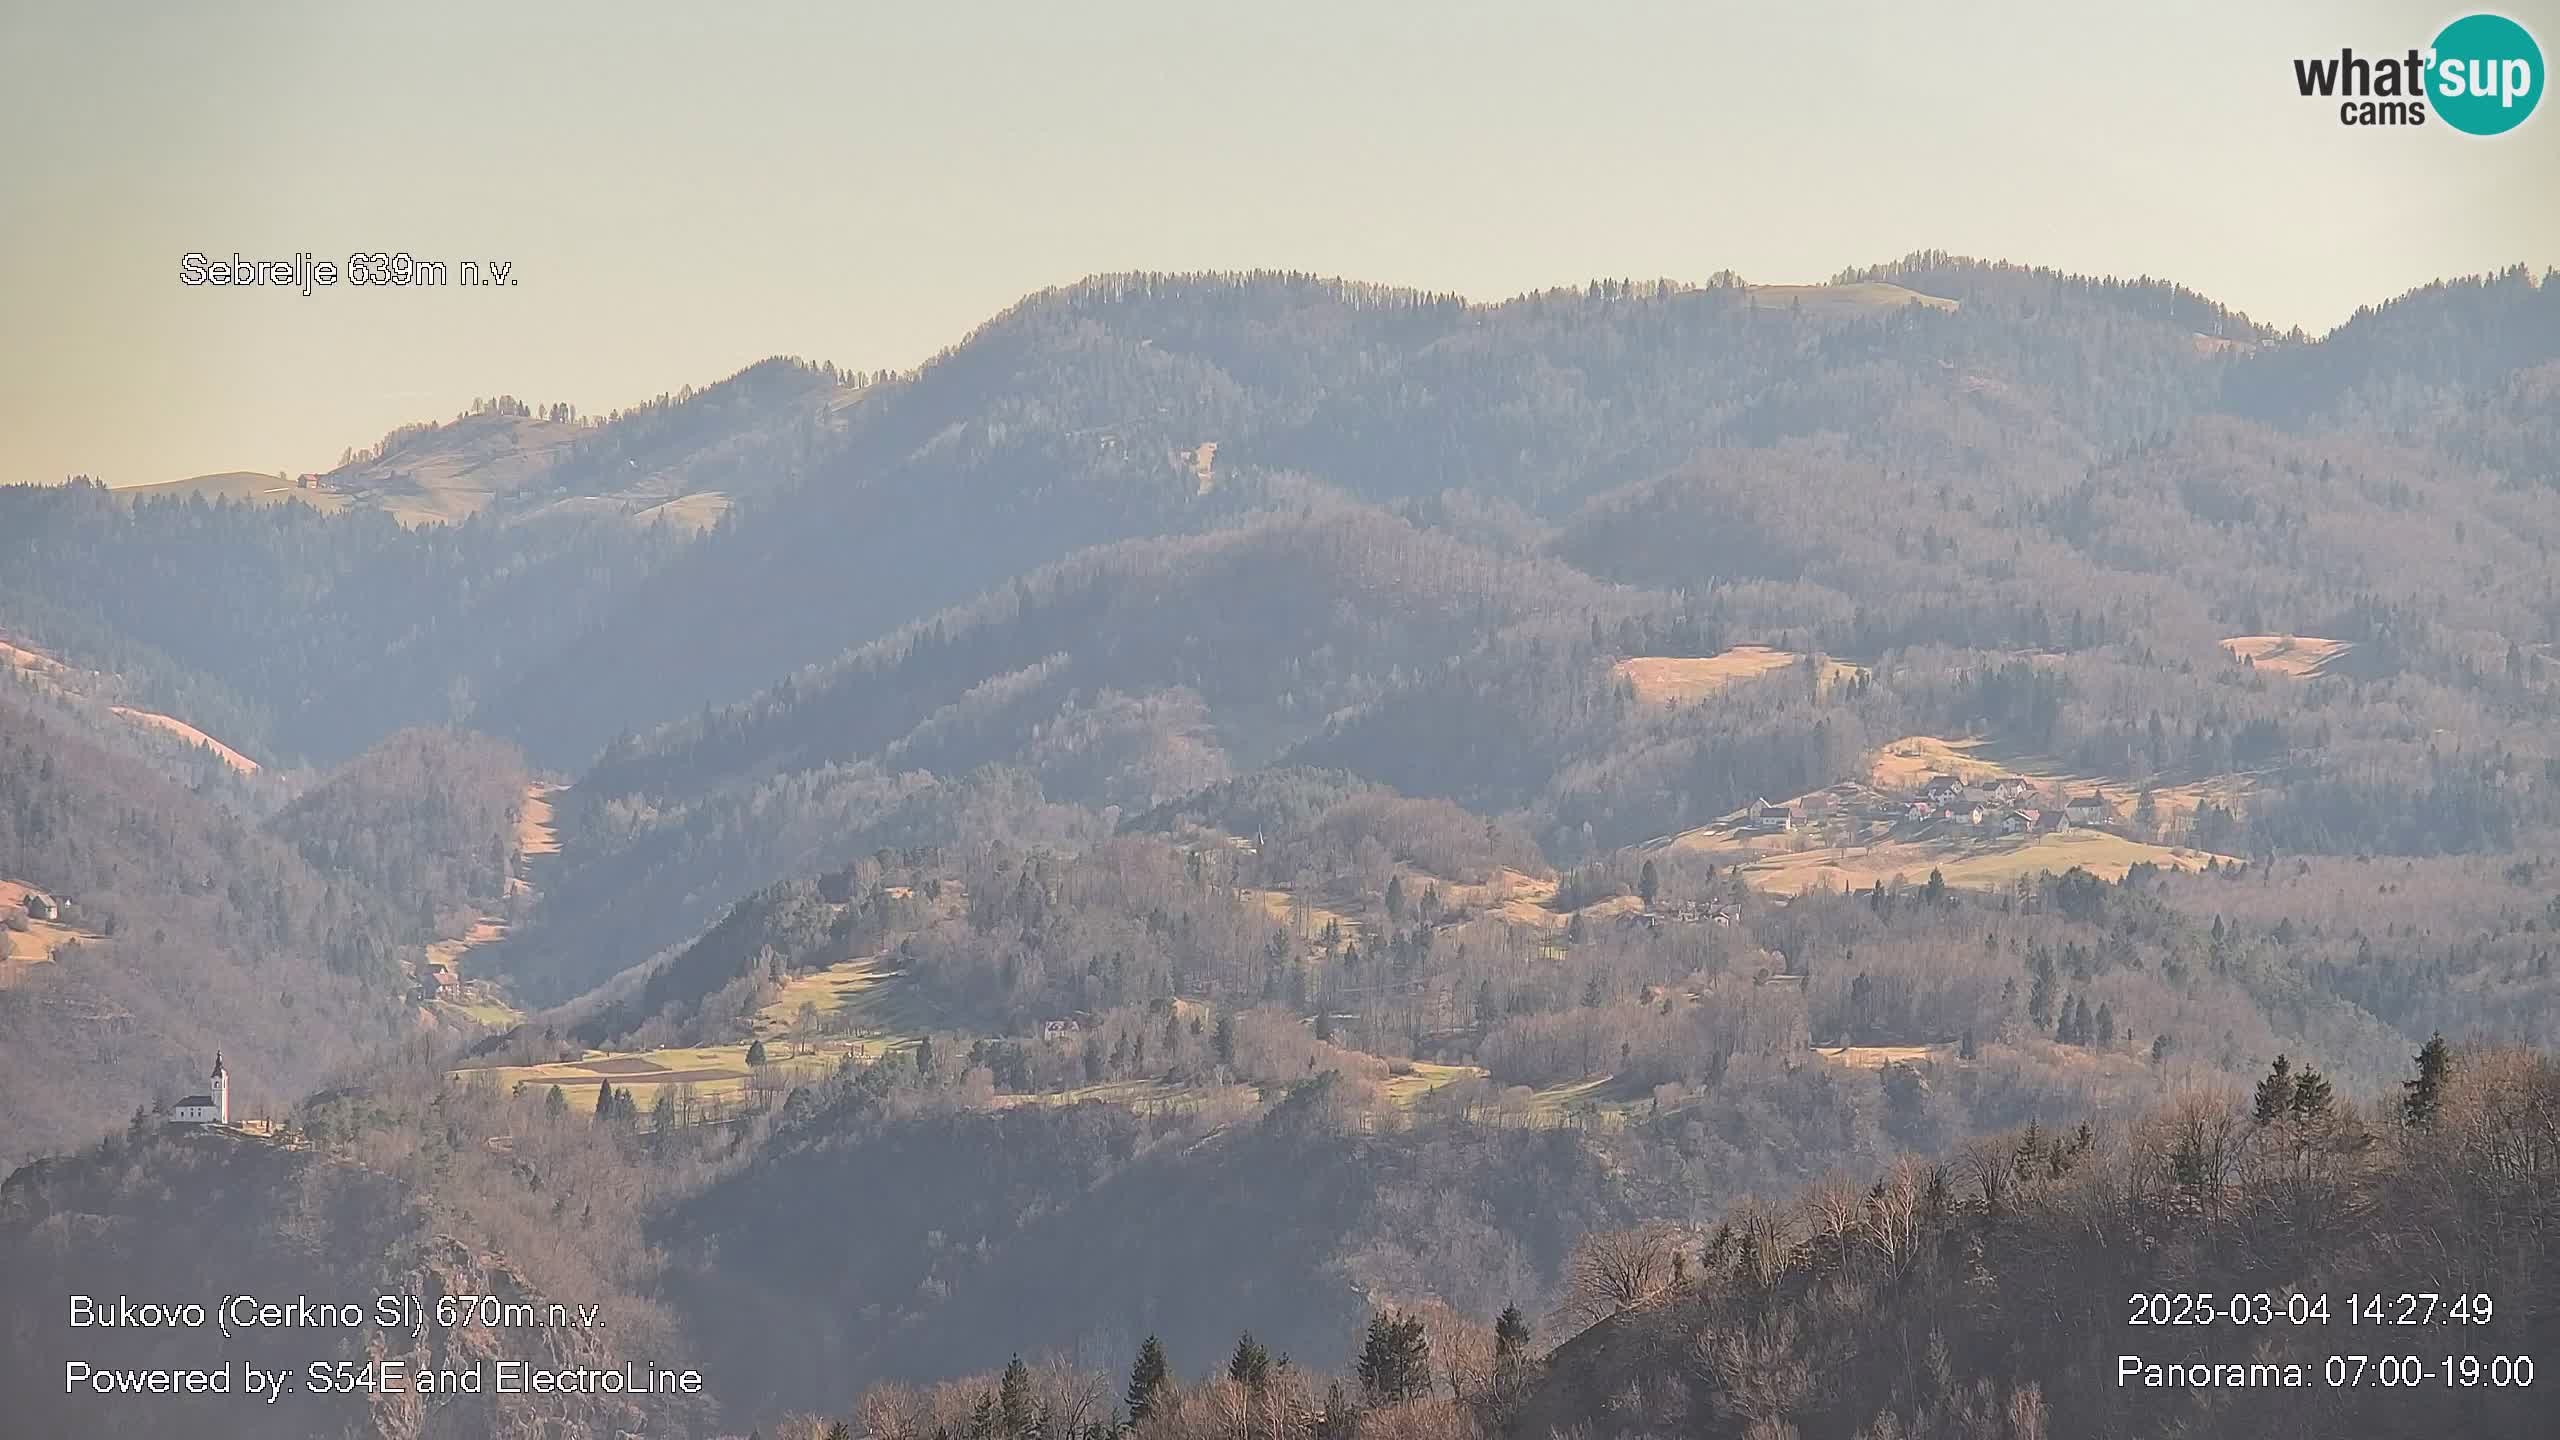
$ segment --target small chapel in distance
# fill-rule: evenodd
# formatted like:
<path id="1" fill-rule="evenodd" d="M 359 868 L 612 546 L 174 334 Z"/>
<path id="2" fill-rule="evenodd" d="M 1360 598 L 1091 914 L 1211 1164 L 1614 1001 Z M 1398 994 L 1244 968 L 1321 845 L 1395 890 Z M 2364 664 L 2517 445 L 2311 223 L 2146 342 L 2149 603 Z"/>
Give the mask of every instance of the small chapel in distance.
<path id="1" fill-rule="evenodd" d="M 228 1124 L 230 1119 L 228 1073 L 218 1051 L 209 1078 L 209 1093 L 186 1096 L 171 1109 L 171 1119 L 179 1123 L 202 1124 Z"/>

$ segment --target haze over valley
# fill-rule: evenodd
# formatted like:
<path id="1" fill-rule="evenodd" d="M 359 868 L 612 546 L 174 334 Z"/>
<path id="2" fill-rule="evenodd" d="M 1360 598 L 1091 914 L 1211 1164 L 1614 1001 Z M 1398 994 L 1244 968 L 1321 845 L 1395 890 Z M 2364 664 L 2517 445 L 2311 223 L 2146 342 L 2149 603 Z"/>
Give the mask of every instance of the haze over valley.
<path id="1" fill-rule="evenodd" d="M 505 394 L 365 440 L 329 469 L 118 488 L 43 475 L 0 489 L 0 1185 L 0 1373 L 23 1433 L 870 1436 L 870 1440 L 1839 1437 L 2530 1435 L 2560 1371 L 2560 560 L 2560 276 L 2521 265 L 2384 295 L 2315 338 L 2177 284 L 1922 251 L 1811 283 L 1595 278 L 1492 303 L 1293 272 L 1103 274 L 1025 296 L 908 372 L 778 356 L 621 411 Z M 63 1330 L 66 1294 L 467 1295 L 599 1307 L 603 1326 L 249 1335 L 232 1359 L 698 1369 L 700 1392 L 236 1397 L 65 1394 L 63 1364 L 174 1364 L 202 1335 Z M 2127 1384 L 2120 1355 L 2319 1367 L 2342 1336 L 2307 1325 L 2128 1331 L 2128 1294 L 2495 1294 L 2475 1350 L 2544 1360 L 2539 1388 Z"/>

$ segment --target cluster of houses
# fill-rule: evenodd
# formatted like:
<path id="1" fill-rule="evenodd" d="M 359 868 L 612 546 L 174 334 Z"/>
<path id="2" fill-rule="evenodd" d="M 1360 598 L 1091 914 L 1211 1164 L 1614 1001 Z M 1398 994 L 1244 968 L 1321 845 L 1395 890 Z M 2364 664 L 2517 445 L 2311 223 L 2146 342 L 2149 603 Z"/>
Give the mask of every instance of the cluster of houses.
<path id="1" fill-rule="evenodd" d="M 2058 809 L 2044 803 L 2035 786 L 2019 776 L 2004 776 L 1989 782 L 1969 783 L 1951 775 L 1933 775 L 1916 798 L 1907 801 L 1901 819 L 1917 822 L 1942 821 L 1970 828 L 1995 830 L 2003 834 L 2031 834 L 2060 829 L 2101 825 L 2114 818 L 2113 808 L 2100 792 L 2094 790 L 2067 798 Z"/>
<path id="2" fill-rule="evenodd" d="M 2037 804 L 2041 798 L 2033 784 L 2018 776 L 2004 776 L 1989 782 L 1969 783 L 1952 775 L 1938 774 L 1927 780 L 1917 797 L 1906 802 L 1901 820 L 1923 823 L 1938 821 L 2011 835 L 2040 833 L 2060 829 L 2103 824 L 2114 817 L 2111 805 L 2096 790 L 2068 797 L 2058 809 Z"/>
<path id="3" fill-rule="evenodd" d="M 2067 828 L 2102 826 L 2116 818 L 2113 807 L 2098 790 L 2070 796 L 2057 807 L 2022 776 L 2004 776 L 1991 781 L 1969 782 L 1950 774 L 1933 775 L 1916 794 L 1887 798 L 1861 786 L 1835 787 L 1829 813 L 1858 812 L 1875 822 L 1912 827 L 1942 825 L 2002 835 L 2029 835 Z M 1760 799 L 1746 809 L 1738 826 L 1743 834 L 1786 834 L 1796 829 L 1800 819 L 1795 807 Z"/>
<path id="4" fill-rule="evenodd" d="M 1713 924 L 1730 926 L 1737 918 L 1737 912 L 1729 905 L 1719 902 L 1692 901 L 1667 902 L 1659 907 L 1621 912 L 1616 921 L 1623 928 L 1659 931 L 1668 926 Z"/>

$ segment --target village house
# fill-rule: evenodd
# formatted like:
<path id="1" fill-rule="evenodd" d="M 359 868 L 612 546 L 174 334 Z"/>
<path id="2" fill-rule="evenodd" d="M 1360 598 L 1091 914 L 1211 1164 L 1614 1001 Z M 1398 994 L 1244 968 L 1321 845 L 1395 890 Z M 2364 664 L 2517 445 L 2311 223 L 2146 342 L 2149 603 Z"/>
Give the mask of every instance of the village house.
<path id="1" fill-rule="evenodd" d="M 2101 793 L 2093 791 L 2084 795 L 2069 797 L 2064 808 L 2064 817 L 2067 823 L 2077 826 L 2102 824 L 2112 818 L 2112 809 Z"/>
<path id="2" fill-rule="evenodd" d="M 2044 818 L 2041 810 L 2014 808 L 2002 814 L 2000 827 L 2003 835 L 2017 835 L 2032 834 L 2044 828 Z"/>
<path id="3" fill-rule="evenodd" d="M 1791 807 L 1772 803 L 1763 798 L 1756 801 L 1746 814 L 1745 828 L 1752 833 L 1784 833 L 1792 830 L 1795 822 L 1795 812 Z"/>
<path id="4" fill-rule="evenodd" d="M 170 1110 L 170 1117 L 174 1122 L 190 1124 L 228 1124 L 230 1118 L 228 1073 L 218 1051 L 209 1078 L 209 1093 L 186 1096 Z"/>
<path id="5" fill-rule="evenodd" d="M 1042 1036 L 1045 1041 L 1059 1041 L 1080 1031 L 1080 1023 L 1072 1018 L 1052 1018 L 1044 1021 L 1042 1025 Z"/>
<path id="6" fill-rule="evenodd" d="M 1935 774 L 1923 786 L 1923 796 L 1933 801 L 1943 802 L 1952 799 L 1965 788 L 1963 783 L 1953 775 Z"/>
<path id="7" fill-rule="evenodd" d="M 58 921 L 61 913 L 61 907 L 55 899 L 41 892 L 30 890 L 24 895 L 24 907 L 31 920 L 51 922 Z"/>

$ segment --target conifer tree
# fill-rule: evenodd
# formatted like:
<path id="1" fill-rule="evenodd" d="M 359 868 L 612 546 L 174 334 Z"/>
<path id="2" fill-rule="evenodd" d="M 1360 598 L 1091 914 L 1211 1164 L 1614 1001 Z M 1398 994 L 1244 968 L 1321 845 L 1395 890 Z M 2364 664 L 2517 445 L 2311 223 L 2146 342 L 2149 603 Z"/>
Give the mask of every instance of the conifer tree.
<path id="1" fill-rule="evenodd" d="M 2316 1070 L 2306 1065 L 2296 1077 L 2290 1104 L 2293 1117 L 2297 1123 L 2307 1125 L 2318 1122 L 2327 1116 L 2333 1104 L 2333 1090 L 2329 1081 Z"/>
<path id="2" fill-rule="evenodd" d="M 2266 1125 L 2290 1112 L 2293 1104 L 2296 1085 L 2289 1060 L 2285 1055 L 2279 1054 L 2272 1063 L 2269 1074 L 2260 1081 L 2256 1087 L 2253 1117 L 2259 1125 Z"/>
<path id="3" fill-rule="evenodd" d="M 1018 1353 L 1010 1361 L 1001 1378 L 998 1405 L 998 1416 L 1002 1435 L 1008 1440 L 1030 1440 L 1040 1428 L 1037 1403 L 1032 1394 L 1029 1373 Z"/>
<path id="4" fill-rule="evenodd" d="M 2403 1083 L 2402 1111 L 2405 1121 L 2414 1128 L 2426 1128 L 2432 1124 L 2440 1108 L 2445 1084 L 2453 1065 L 2453 1054 L 2440 1031 L 2433 1034 L 2416 1058 L 2417 1075 Z"/>
<path id="5" fill-rule="evenodd" d="M 1170 1379 L 1165 1350 L 1158 1338 L 1150 1334 L 1143 1342 L 1133 1367 L 1125 1398 L 1131 1425 L 1141 1424 L 1170 1389 Z"/>
<path id="6" fill-rule="evenodd" d="M 1265 1388 L 1271 1376 L 1272 1364 L 1268 1351 L 1247 1332 L 1241 1334 L 1228 1366 L 1229 1377 L 1237 1383 L 1257 1392 Z"/>
<path id="7" fill-rule="evenodd" d="M 1430 1363 L 1427 1339 L 1421 1318 L 1391 1311 L 1373 1315 L 1356 1369 L 1367 1403 L 1374 1407 L 1394 1404 L 1427 1393 L 1430 1383 Z"/>

